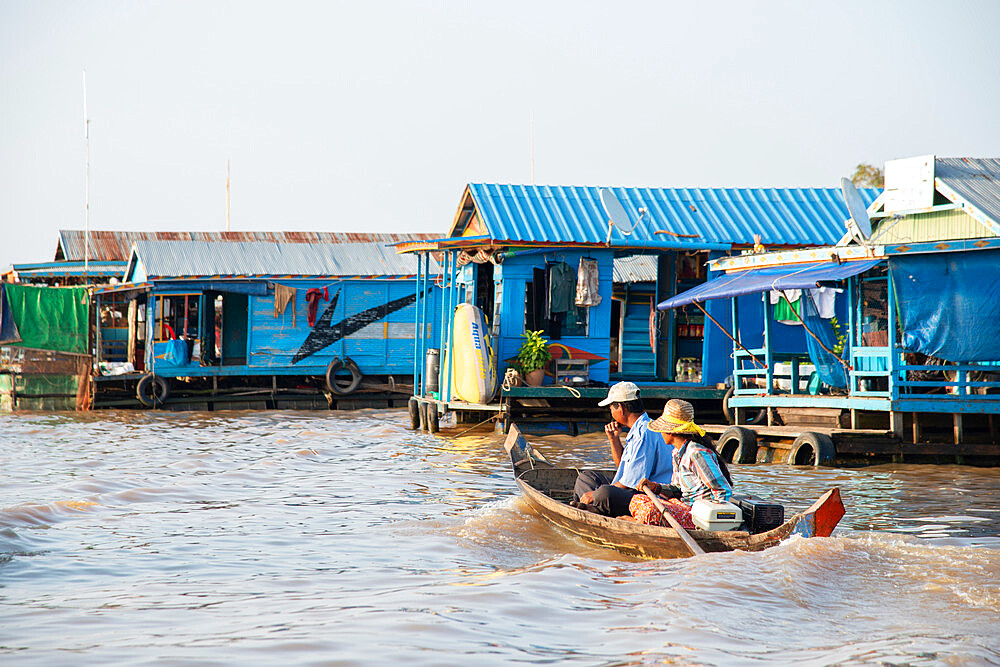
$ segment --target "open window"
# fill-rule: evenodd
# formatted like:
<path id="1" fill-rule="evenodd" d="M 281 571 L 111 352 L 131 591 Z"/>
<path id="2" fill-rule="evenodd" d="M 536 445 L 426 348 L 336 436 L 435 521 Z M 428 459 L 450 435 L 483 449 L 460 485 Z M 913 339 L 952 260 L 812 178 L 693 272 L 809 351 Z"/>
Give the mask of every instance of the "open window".
<path id="1" fill-rule="evenodd" d="M 525 316 L 525 327 L 529 330 L 542 330 L 548 340 L 557 340 L 568 337 L 587 337 L 589 330 L 589 307 L 577 307 L 575 302 L 577 270 L 564 262 L 547 263 L 544 268 L 536 267 L 533 271 L 532 281 L 526 283 Z"/>

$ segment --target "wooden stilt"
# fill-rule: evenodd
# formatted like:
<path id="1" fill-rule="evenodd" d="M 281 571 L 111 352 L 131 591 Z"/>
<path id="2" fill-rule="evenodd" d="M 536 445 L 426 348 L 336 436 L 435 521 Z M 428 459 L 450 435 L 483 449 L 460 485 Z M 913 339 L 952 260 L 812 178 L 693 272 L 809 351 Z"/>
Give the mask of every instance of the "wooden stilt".
<path id="1" fill-rule="evenodd" d="M 904 427 L 903 413 L 898 411 L 890 411 L 889 415 L 890 419 L 890 428 L 895 436 L 902 440 Z"/>
<path id="2" fill-rule="evenodd" d="M 911 413 L 912 421 L 912 433 L 913 443 L 916 444 L 920 443 L 922 439 L 922 430 L 919 422 L 918 413 L 915 412 Z"/>
<path id="3" fill-rule="evenodd" d="M 852 431 L 858 429 L 858 410 L 854 408 L 850 408 L 850 423 Z"/>
<path id="4" fill-rule="evenodd" d="M 959 445 L 964 441 L 964 434 L 963 415 L 959 413 L 954 413 L 953 418 L 954 444 Z"/>

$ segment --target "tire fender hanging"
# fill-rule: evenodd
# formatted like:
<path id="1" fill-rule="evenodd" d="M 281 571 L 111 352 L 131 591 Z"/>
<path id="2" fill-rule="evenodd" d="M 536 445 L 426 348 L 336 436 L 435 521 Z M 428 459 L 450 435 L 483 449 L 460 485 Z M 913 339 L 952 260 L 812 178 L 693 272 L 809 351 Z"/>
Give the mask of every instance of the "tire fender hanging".
<path id="1" fill-rule="evenodd" d="M 148 373 L 139 380 L 136 386 L 136 397 L 143 406 L 148 407 L 158 407 L 164 404 L 169 397 L 170 393 L 169 384 L 165 378 Z"/>
<path id="2" fill-rule="evenodd" d="M 335 357 L 330 363 L 326 371 L 325 378 L 328 389 L 334 394 L 340 396 L 345 396 L 350 394 L 357 390 L 363 376 L 357 364 L 347 356 L 342 361 L 339 357 Z M 338 381 L 337 374 L 342 371 L 348 371 L 351 376 L 350 380 L 347 384 L 343 384 L 343 380 Z"/>

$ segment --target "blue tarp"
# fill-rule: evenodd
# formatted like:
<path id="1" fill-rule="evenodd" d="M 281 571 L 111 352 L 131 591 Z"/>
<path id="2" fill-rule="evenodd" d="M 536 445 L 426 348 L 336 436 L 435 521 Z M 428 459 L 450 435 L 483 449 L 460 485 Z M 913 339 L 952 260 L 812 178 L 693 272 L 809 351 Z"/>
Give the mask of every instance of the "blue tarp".
<path id="1" fill-rule="evenodd" d="M 987 250 L 891 257 L 889 262 L 901 332 L 900 346 L 907 351 L 917 352 L 956 363 L 1000 360 L 1000 250 Z"/>
<path id="2" fill-rule="evenodd" d="M 761 268 L 732 273 L 709 281 L 660 303 L 656 308 L 663 310 L 712 299 L 727 298 L 755 292 L 791 289 L 809 289 L 837 283 L 847 278 L 864 272 L 876 266 L 881 260 L 863 260 L 839 263 L 824 262 Z"/>
<path id="3" fill-rule="evenodd" d="M 7 301 L 5 285 L 0 284 L 0 344 L 13 343 L 19 342 L 22 340 L 12 313 Z"/>

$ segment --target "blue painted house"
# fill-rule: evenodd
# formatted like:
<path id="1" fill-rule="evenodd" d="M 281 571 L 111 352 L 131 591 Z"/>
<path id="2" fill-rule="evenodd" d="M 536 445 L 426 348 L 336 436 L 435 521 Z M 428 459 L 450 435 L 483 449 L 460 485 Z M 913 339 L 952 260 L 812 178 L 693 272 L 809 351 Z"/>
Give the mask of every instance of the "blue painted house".
<path id="1" fill-rule="evenodd" d="M 94 290 L 95 310 L 103 313 L 105 304 L 114 303 L 113 330 L 125 332 L 125 349 L 116 351 L 117 359 L 99 358 L 97 364 L 129 363 L 148 380 L 136 387 L 141 401 L 155 404 L 160 394 L 191 386 L 191 381 L 211 379 L 213 387 L 296 385 L 306 381 L 342 397 L 357 391 L 360 379 L 411 393 L 402 387 L 413 373 L 415 340 L 434 345 L 440 334 L 432 316 L 419 328 L 417 321 L 417 258 L 399 255 L 382 242 L 322 243 L 282 243 L 263 241 L 186 241 L 140 240 L 133 243 L 122 285 Z M 429 314 L 440 311 L 441 290 L 430 280 L 421 287 L 422 306 Z M 106 352 L 101 333 L 108 326 L 98 321 L 96 348 Z M 430 273 L 438 271 L 431 258 Z"/>
<path id="2" fill-rule="evenodd" d="M 709 263 L 716 278 L 658 304 L 665 310 L 715 303 L 737 314 L 730 366 L 737 383 L 731 403 L 738 413 L 766 412 L 769 424 L 825 425 L 857 431 L 868 428 L 891 434 L 896 441 L 841 451 L 824 435 L 810 434 L 815 442 L 794 442 L 787 455 L 791 463 L 825 462 L 827 456 L 855 453 L 926 457 L 945 455 L 1000 460 L 1000 277 L 1000 159 L 938 158 L 932 155 L 886 162 L 886 191 L 867 207 L 872 233 L 846 234 L 836 245 L 721 258 Z M 775 327 L 775 310 L 769 306 L 747 323 L 735 304 L 767 294 L 801 293 L 800 299 L 819 300 L 823 288 L 834 291 L 836 322 L 821 314 L 822 307 L 803 305 L 803 332 L 808 335 L 806 353 L 789 355 L 781 347 Z M 763 336 L 752 339 L 739 335 L 754 326 L 763 330 Z M 808 388 L 799 382 L 811 376 Z"/>
<path id="3" fill-rule="evenodd" d="M 729 339 L 708 318 L 715 318 L 726 326 L 731 320 L 728 306 L 657 313 L 654 304 L 709 279 L 708 261 L 750 247 L 757 240 L 765 246 L 781 248 L 833 244 L 842 236 L 848 212 L 839 189 L 731 188 L 687 189 L 611 187 L 629 218 L 631 230 L 611 225 L 597 187 L 471 184 L 466 187 L 447 235 L 441 239 L 397 245 L 399 252 L 440 253 L 447 282 L 444 313 L 465 301 L 479 306 L 489 319 L 502 377 L 509 360 L 516 356 L 524 330 L 542 330 L 551 342 L 589 360 L 588 379 L 605 383 L 625 378 L 649 386 L 670 386 L 676 395 L 678 388 L 712 388 L 732 374 Z M 566 305 L 563 294 L 589 267 L 594 269 L 594 297 L 587 306 Z M 747 319 L 762 308 L 758 300 L 746 301 Z M 871 190 L 861 193 L 869 204 L 878 193 Z M 447 367 L 441 369 L 441 386 L 447 388 Z M 805 345 L 800 336 L 789 341 L 790 347 Z M 422 368 L 414 380 L 420 393 Z M 451 334 L 443 327 L 445 349 Z"/>

